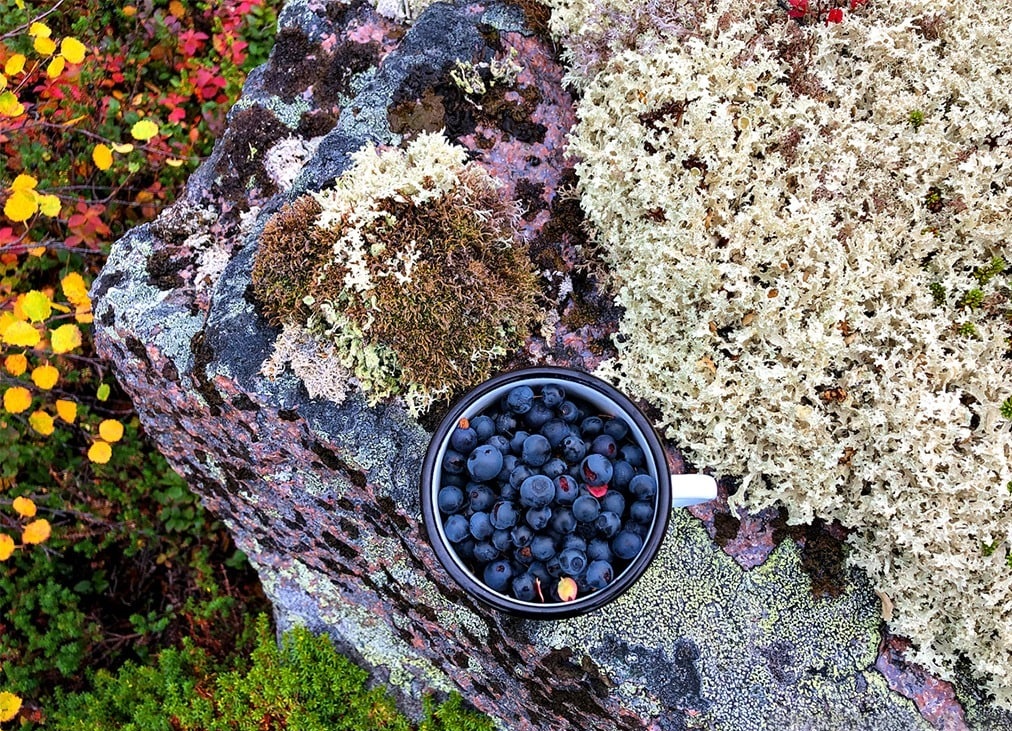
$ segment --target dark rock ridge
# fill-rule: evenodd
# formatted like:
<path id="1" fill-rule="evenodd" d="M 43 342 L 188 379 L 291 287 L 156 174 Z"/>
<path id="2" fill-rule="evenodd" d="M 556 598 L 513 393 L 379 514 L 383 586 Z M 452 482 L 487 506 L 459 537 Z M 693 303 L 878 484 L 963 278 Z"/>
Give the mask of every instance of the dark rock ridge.
<path id="1" fill-rule="evenodd" d="M 879 602 L 862 577 L 852 576 L 831 596 L 814 596 L 797 541 L 783 540 L 743 566 L 717 545 L 700 520 L 676 510 L 662 552 L 642 580 L 624 597 L 590 616 L 540 625 L 493 613 L 463 594 L 439 566 L 420 527 L 417 478 L 430 433 L 395 401 L 372 407 L 355 391 L 340 404 L 310 397 L 291 371 L 271 381 L 260 373 L 278 338 L 251 301 L 250 271 L 264 222 L 285 203 L 331 183 L 349 166 L 349 155 L 368 142 L 395 146 L 419 131 L 444 130 L 521 202 L 531 248 L 551 309 L 542 328 L 503 367 L 551 363 L 591 370 L 612 353 L 609 340 L 619 317 L 585 258 L 578 205 L 561 193 L 576 180 L 564 153 L 565 135 L 575 119 L 551 41 L 535 32 L 545 18 L 526 18 L 520 6 L 494 3 L 432 4 L 409 28 L 379 16 L 369 5 L 299 0 L 285 7 L 272 60 L 252 74 L 211 157 L 194 173 L 183 197 L 150 225 L 138 227 L 116 244 L 95 287 L 97 345 L 131 395 L 147 433 L 233 534 L 258 569 L 282 629 L 297 622 L 331 635 L 340 648 L 392 686 L 406 708 L 417 711 L 422 694 L 456 691 L 507 729 L 681 729 L 926 728 L 926 722 L 875 668 L 880 635 Z M 455 60 L 478 63 L 512 52 L 522 70 L 513 88 L 474 104 L 448 77 Z"/>

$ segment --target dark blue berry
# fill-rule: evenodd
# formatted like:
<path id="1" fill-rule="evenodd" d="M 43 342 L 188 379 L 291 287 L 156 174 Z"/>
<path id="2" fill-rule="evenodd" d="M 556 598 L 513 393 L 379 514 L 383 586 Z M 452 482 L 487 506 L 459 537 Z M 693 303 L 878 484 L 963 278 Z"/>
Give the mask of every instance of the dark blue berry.
<path id="1" fill-rule="evenodd" d="M 451 543 L 459 543 L 469 536 L 469 521 L 462 515 L 456 514 L 450 516 L 444 524 L 444 534 Z"/>
<path id="2" fill-rule="evenodd" d="M 592 441 L 590 448 L 591 452 L 607 457 L 609 459 L 614 459 L 618 453 L 618 447 L 614 438 L 607 434 L 601 434 Z"/>
<path id="3" fill-rule="evenodd" d="M 599 454 L 594 453 L 587 456 L 581 463 L 581 474 L 585 482 L 589 486 L 602 486 L 607 484 L 612 477 L 613 471 L 612 465 L 609 459 Z"/>
<path id="4" fill-rule="evenodd" d="M 469 526 L 471 535 L 478 541 L 483 541 L 491 537 L 494 530 L 489 518 L 489 514 L 485 512 L 476 512 L 470 517 Z"/>
<path id="5" fill-rule="evenodd" d="M 512 471 L 519 463 L 517 457 L 512 454 L 505 454 L 503 460 L 503 467 L 497 475 L 495 480 L 502 482 L 508 481 L 510 475 Z"/>
<path id="6" fill-rule="evenodd" d="M 523 417 L 524 424 L 530 429 L 535 430 L 539 429 L 543 424 L 553 418 L 554 414 L 553 410 L 548 407 L 540 400 L 536 400 L 531 408 Z"/>
<path id="7" fill-rule="evenodd" d="M 442 460 L 442 466 L 443 470 L 451 474 L 458 474 L 462 472 L 466 464 L 466 459 L 463 454 L 451 449 L 447 449 Z"/>
<path id="8" fill-rule="evenodd" d="M 485 481 L 493 479 L 502 469 L 503 461 L 503 453 L 495 447 L 486 444 L 476 447 L 471 453 L 467 460 L 467 468 L 474 480 Z"/>
<path id="9" fill-rule="evenodd" d="M 515 562 L 526 566 L 533 562 L 534 560 L 529 547 L 522 547 L 514 550 L 513 555 Z"/>
<path id="10" fill-rule="evenodd" d="M 573 434 L 569 434 L 562 441 L 560 445 L 560 452 L 564 460 L 570 463 L 580 462 L 586 454 L 587 446 L 582 438 Z"/>
<path id="11" fill-rule="evenodd" d="M 595 526 L 599 534 L 606 538 L 610 538 L 616 535 L 622 527 L 622 523 L 620 517 L 616 514 L 612 512 L 602 512 L 595 521 Z"/>
<path id="12" fill-rule="evenodd" d="M 582 418 L 583 414 L 577 406 L 571 401 L 562 401 L 558 408 L 559 416 L 568 423 L 573 423 Z"/>
<path id="13" fill-rule="evenodd" d="M 541 469 L 543 474 L 554 480 L 557 477 L 565 473 L 568 467 L 565 461 L 557 457 L 553 457 L 543 465 Z"/>
<path id="14" fill-rule="evenodd" d="M 597 499 L 589 495 L 585 495 L 577 498 L 572 507 L 572 513 L 577 521 L 588 523 L 593 522 L 597 518 L 600 513 L 600 506 Z"/>
<path id="15" fill-rule="evenodd" d="M 512 486 L 518 489 L 527 478 L 535 474 L 535 471 L 526 465 L 521 463 L 516 466 L 510 474 L 509 481 Z"/>
<path id="16" fill-rule="evenodd" d="M 510 450 L 516 455 L 520 456 L 522 453 L 523 443 L 526 438 L 530 436 L 529 432 L 522 430 L 517 430 L 510 440 Z"/>
<path id="17" fill-rule="evenodd" d="M 586 552 L 590 561 L 595 561 L 599 560 L 606 561 L 611 561 L 613 556 L 610 546 L 608 541 L 600 538 L 595 538 L 588 543 Z"/>
<path id="18" fill-rule="evenodd" d="M 503 592 L 506 588 L 513 576 L 513 571 L 508 561 L 502 560 L 497 560 L 490 563 L 486 566 L 483 574 L 484 582 L 491 590 L 498 592 Z"/>
<path id="19" fill-rule="evenodd" d="M 532 561 L 528 567 L 527 572 L 533 577 L 540 580 L 543 585 L 547 583 L 550 578 L 550 576 L 546 569 L 544 562 L 540 561 Z"/>
<path id="20" fill-rule="evenodd" d="M 562 576 L 563 572 L 558 556 L 554 556 L 545 561 L 545 569 L 551 578 L 558 578 Z"/>
<path id="21" fill-rule="evenodd" d="M 532 602 L 537 598 L 537 594 L 534 577 L 528 573 L 524 573 L 514 578 L 512 582 L 512 592 L 514 597 L 521 601 Z"/>
<path id="22" fill-rule="evenodd" d="M 490 417 L 486 415 L 481 415 L 470 420 L 470 427 L 475 430 L 479 443 L 487 440 L 494 434 L 496 429 L 494 420 Z"/>
<path id="23" fill-rule="evenodd" d="M 563 540 L 561 546 L 562 550 L 572 549 L 580 551 L 586 552 L 588 545 L 587 541 L 583 538 L 577 535 L 569 534 Z"/>
<path id="24" fill-rule="evenodd" d="M 551 445 L 548 439 L 539 434 L 535 434 L 528 437 L 524 441 L 522 449 L 521 458 L 524 463 L 532 467 L 539 467 L 545 464 L 551 456 Z"/>
<path id="25" fill-rule="evenodd" d="M 468 491 L 467 495 L 469 506 L 472 511 L 489 511 L 494 504 L 496 499 L 494 491 L 486 485 L 475 483 L 469 483 L 467 487 Z"/>
<path id="26" fill-rule="evenodd" d="M 580 429 L 582 436 L 586 439 L 592 439 L 603 432 L 603 428 L 604 424 L 602 418 L 595 416 L 591 416 L 584 419 L 580 425 Z"/>
<path id="27" fill-rule="evenodd" d="M 610 435 L 619 443 L 629 435 L 629 427 L 621 418 L 614 418 L 607 421 L 604 426 L 604 433 Z"/>
<path id="28" fill-rule="evenodd" d="M 610 483 L 614 488 L 623 489 L 627 487 L 630 481 L 635 474 L 634 468 L 627 462 L 623 460 L 618 460 L 613 463 L 613 476 Z"/>
<path id="29" fill-rule="evenodd" d="M 612 582 L 614 575 L 613 567 L 608 561 L 602 560 L 593 560 L 587 568 L 586 577 L 587 584 L 592 588 L 597 589 L 602 589 Z"/>
<path id="30" fill-rule="evenodd" d="M 619 516 L 623 515 L 625 508 L 625 499 L 623 495 L 616 490 L 609 490 L 600 501 L 602 510 L 614 513 Z"/>
<path id="31" fill-rule="evenodd" d="M 496 434 L 489 438 L 487 445 L 492 446 L 505 456 L 510 453 L 510 441 L 502 435 Z"/>
<path id="32" fill-rule="evenodd" d="M 620 448 L 619 453 L 622 459 L 634 467 L 643 467 L 645 463 L 644 451 L 638 445 L 632 444 L 625 444 Z"/>
<path id="33" fill-rule="evenodd" d="M 572 532 L 576 526 L 576 521 L 571 509 L 564 507 L 559 507 L 554 509 L 550 525 L 551 529 L 557 533 L 564 534 Z"/>
<path id="34" fill-rule="evenodd" d="M 536 535 L 530 543 L 530 552 L 534 559 L 541 561 L 548 561 L 556 555 L 556 549 L 555 544 L 551 537 L 544 535 Z"/>
<path id="35" fill-rule="evenodd" d="M 476 544 L 474 540 L 469 536 L 462 541 L 456 543 L 454 547 L 459 557 L 466 561 L 469 561 L 474 558 L 474 549 Z"/>
<path id="36" fill-rule="evenodd" d="M 507 407 L 513 414 L 520 415 L 527 413 L 532 407 L 534 400 L 534 392 L 529 386 L 522 385 L 513 388 L 508 393 L 506 401 Z"/>
<path id="37" fill-rule="evenodd" d="M 550 408 L 555 408 L 561 404 L 565 398 L 565 390 L 561 385 L 550 383 L 544 386 L 541 393 L 544 404 Z"/>
<path id="38" fill-rule="evenodd" d="M 625 530 L 634 533 L 642 538 L 645 538 L 650 530 L 651 526 L 647 524 L 630 521 L 624 527 Z"/>
<path id="39" fill-rule="evenodd" d="M 657 483 L 655 478 L 648 474 L 640 474 L 633 477 L 629 484 L 629 490 L 635 497 L 642 500 L 646 499 L 653 498 L 657 491 Z"/>
<path id="40" fill-rule="evenodd" d="M 492 535 L 491 540 L 492 545 L 500 552 L 505 552 L 514 547 L 513 546 L 510 531 L 497 529 Z"/>
<path id="41" fill-rule="evenodd" d="M 514 527 L 510 533 L 512 542 L 516 547 L 521 548 L 528 546 L 531 542 L 533 540 L 534 534 L 533 530 L 527 525 L 522 524 Z"/>
<path id="42" fill-rule="evenodd" d="M 579 484 L 576 479 L 566 473 L 556 478 L 554 482 L 555 486 L 555 501 L 562 505 L 569 505 L 573 503 L 579 495 Z"/>
<path id="43" fill-rule="evenodd" d="M 561 444 L 564 439 L 571 434 L 568 424 L 560 419 L 552 419 L 544 424 L 541 428 L 540 433 L 547 439 L 552 449 Z"/>
<path id="44" fill-rule="evenodd" d="M 516 430 L 517 426 L 516 416 L 508 412 L 504 412 L 495 417 L 495 429 L 500 434 L 511 434 Z"/>
<path id="45" fill-rule="evenodd" d="M 552 516 L 552 509 L 547 506 L 542 507 L 533 507 L 528 509 L 525 515 L 525 520 L 530 527 L 536 531 L 544 529 L 548 524 Z"/>
<path id="46" fill-rule="evenodd" d="M 465 427 L 457 425 L 451 433 L 450 438 L 450 446 L 455 450 L 463 454 L 467 454 L 477 446 L 478 442 L 478 437 L 476 431 L 469 426 Z M 461 421 L 466 424 L 466 420 Z"/>
<path id="47" fill-rule="evenodd" d="M 451 514 L 459 512 L 463 508 L 465 501 L 465 497 L 462 490 L 458 487 L 454 486 L 448 486 L 440 488 L 437 498 L 438 509 L 445 514 Z"/>
<path id="48" fill-rule="evenodd" d="M 629 560 L 634 558 L 640 551 L 643 545 L 642 537 L 627 529 L 621 531 L 612 539 L 611 546 L 613 552 L 618 558 Z"/>
<path id="49" fill-rule="evenodd" d="M 639 500 L 632 503 L 630 507 L 629 516 L 631 520 L 638 523 L 647 524 L 652 522 L 654 515 L 654 505 L 652 501 Z"/>
<path id="50" fill-rule="evenodd" d="M 500 556 L 499 550 L 488 541 L 476 542 L 473 551 L 473 555 L 475 560 L 481 563 L 486 563 L 494 560 Z"/>
<path id="51" fill-rule="evenodd" d="M 498 530 L 506 530 L 513 527 L 517 523 L 518 517 L 515 507 L 512 502 L 500 501 L 493 506 L 489 514 L 491 524 Z"/>
<path id="52" fill-rule="evenodd" d="M 583 572 L 587 565 L 587 558 L 585 552 L 574 549 L 566 549 L 559 554 L 559 562 L 563 572 L 571 576 L 575 576 Z"/>
<path id="53" fill-rule="evenodd" d="M 520 503 L 527 507 L 540 508 L 548 505 L 555 496 L 556 490 L 554 482 L 546 476 L 536 474 L 524 480 L 520 487 Z"/>

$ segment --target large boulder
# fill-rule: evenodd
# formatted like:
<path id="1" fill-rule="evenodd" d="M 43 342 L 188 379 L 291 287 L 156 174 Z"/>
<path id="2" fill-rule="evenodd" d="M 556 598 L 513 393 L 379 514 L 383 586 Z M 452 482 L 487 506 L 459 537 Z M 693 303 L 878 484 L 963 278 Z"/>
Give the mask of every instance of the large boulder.
<path id="1" fill-rule="evenodd" d="M 633 590 L 602 610 L 570 620 L 540 623 L 497 614 L 462 592 L 438 563 L 421 528 L 418 480 L 431 429 L 447 407 L 440 401 L 416 419 L 396 396 L 373 403 L 349 380 L 337 399 L 320 383 L 307 385 L 291 366 L 269 368 L 282 330 L 271 326 L 253 295 L 252 270 L 265 225 L 298 196 L 330 186 L 352 165 L 352 154 L 366 145 L 397 146 L 422 133 L 443 131 L 520 203 L 523 232 L 544 293 L 545 318 L 497 368 L 554 363 L 590 371 L 614 353 L 609 339 L 620 317 L 606 293 L 606 275 L 593 259 L 572 194 L 574 173 L 563 151 L 574 108 L 539 5 L 488 3 L 431 4 L 409 27 L 380 15 L 368 5 L 296 0 L 283 9 L 272 61 L 252 74 L 211 157 L 195 172 L 182 198 L 149 225 L 139 227 L 117 242 L 94 288 L 97 346 L 132 397 L 147 434 L 231 532 L 259 572 L 281 630 L 298 623 L 332 636 L 339 647 L 392 687 L 406 709 L 418 711 L 421 696 L 456 691 L 507 729 L 845 729 L 953 728 L 989 712 L 980 698 L 964 713 L 951 688 L 904 666 L 901 641 L 884 634 L 881 602 L 861 574 L 842 570 L 842 535 L 831 528 L 789 529 L 781 515 L 731 516 L 724 501 L 674 513 L 660 554 Z M 460 82 L 459 73 L 505 57 L 519 69 L 504 93 L 478 104 Z M 303 359 L 325 364 L 328 350 L 307 339 Z M 676 445 L 667 445 L 673 471 L 685 469 Z"/>

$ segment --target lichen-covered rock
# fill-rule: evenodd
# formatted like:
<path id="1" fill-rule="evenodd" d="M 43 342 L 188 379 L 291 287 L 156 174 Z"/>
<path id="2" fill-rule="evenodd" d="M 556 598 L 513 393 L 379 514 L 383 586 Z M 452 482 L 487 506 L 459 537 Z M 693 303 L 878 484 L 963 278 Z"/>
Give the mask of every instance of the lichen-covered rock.
<path id="1" fill-rule="evenodd" d="M 97 347 L 114 365 L 148 432 L 175 467 L 228 526 L 259 572 L 283 629 L 297 622 L 333 636 L 339 647 L 391 684 L 406 708 L 417 710 L 421 695 L 457 690 L 506 729 L 683 729 L 929 728 L 915 703 L 921 685 L 896 661 L 897 645 L 880 654 L 880 603 L 861 574 L 832 573 L 826 561 L 839 566 L 839 536 L 825 531 L 794 535 L 778 517 L 732 518 L 725 503 L 674 515 L 661 554 L 631 592 L 603 610 L 580 618 L 540 624 L 492 613 L 461 592 L 439 565 L 421 528 L 417 485 L 422 458 L 439 405 L 416 421 L 396 396 L 372 405 L 338 362 L 334 344 L 270 322 L 253 292 L 253 263 L 266 238 L 319 212 L 310 195 L 332 187 L 367 144 L 389 149 L 440 131 L 500 185 L 500 193 L 517 204 L 543 307 L 541 323 L 517 349 L 489 363 L 498 369 L 546 362 L 590 370 L 614 353 L 610 340 L 620 314 L 600 285 L 604 274 L 584 241 L 571 161 L 564 158 L 565 136 L 574 123 L 573 105 L 550 41 L 536 32 L 545 22 L 507 4 L 431 4 L 410 27 L 395 24 L 361 2 L 348 5 L 297 0 L 284 8 L 272 61 L 252 75 L 211 158 L 194 174 L 183 198 L 151 224 L 137 228 L 116 244 L 94 289 Z M 957 729 L 965 716 L 952 699 L 932 707 L 932 721 Z M 681 458 L 672 446 L 671 464 L 681 470 Z"/>

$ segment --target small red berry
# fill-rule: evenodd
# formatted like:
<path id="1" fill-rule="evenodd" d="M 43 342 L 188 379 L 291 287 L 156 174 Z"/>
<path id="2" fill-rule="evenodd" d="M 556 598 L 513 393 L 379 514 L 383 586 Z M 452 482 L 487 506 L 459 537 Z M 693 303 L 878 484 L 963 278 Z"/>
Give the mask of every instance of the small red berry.
<path id="1" fill-rule="evenodd" d="M 843 11 L 840 7 L 835 7 L 830 9 L 827 16 L 827 23 L 837 23 L 842 22 L 843 18 Z"/>

